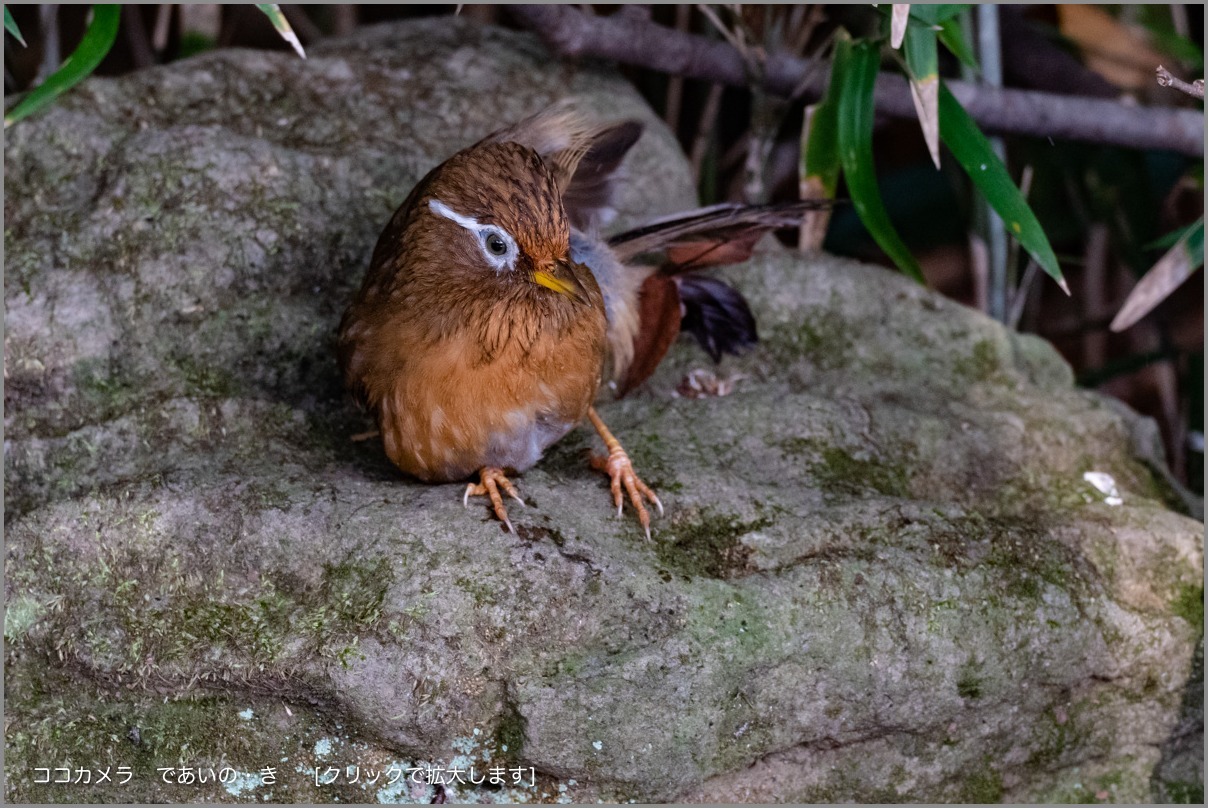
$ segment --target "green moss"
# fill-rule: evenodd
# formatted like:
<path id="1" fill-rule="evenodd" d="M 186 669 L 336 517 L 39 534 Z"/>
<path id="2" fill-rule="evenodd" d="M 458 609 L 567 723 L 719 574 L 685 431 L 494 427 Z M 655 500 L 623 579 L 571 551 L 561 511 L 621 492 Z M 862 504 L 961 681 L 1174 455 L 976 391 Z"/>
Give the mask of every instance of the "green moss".
<path id="1" fill-rule="evenodd" d="M 109 672 L 120 682 L 144 684 L 186 676 L 194 682 L 248 679 L 284 682 L 303 661 L 318 654 L 347 664 L 356 658 L 360 636 L 376 632 L 382 619 L 382 604 L 393 577 L 387 559 L 326 564 L 318 584 L 300 582 L 265 569 L 250 587 L 246 581 L 227 586 L 224 568 L 212 574 L 172 554 L 154 556 L 129 548 L 107 552 L 97 564 L 81 569 L 69 581 L 56 576 L 57 563 L 43 567 L 36 589 L 59 593 L 56 607 L 39 625 L 40 635 L 62 659 L 78 658 Z M 108 591 L 111 596 L 98 604 L 95 593 Z"/>
<path id="2" fill-rule="evenodd" d="M 172 358 L 172 362 L 189 388 L 191 393 L 206 396 L 228 398 L 237 394 L 239 387 L 236 376 L 228 369 L 209 364 L 194 357 L 185 355 Z"/>
<path id="3" fill-rule="evenodd" d="M 1204 787 L 1202 782 L 1187 782 L 1176 781 L 1162 783 L 1163 798 L 1167 802 L 1173 804 L 1204 804 Z"/>
<path id="4" fill-rule="evenodd" d="M 957 689 L 958 693 L 962 698 L 971 700 L 979 698 L 982 694 L 982 683 L 975 666 L 971 665 L 967 665 L 962 668 L 957 681 Z"/>
<path id="5" fill-rule="evenodd" d="M 984 760 L 982 768 L 975 771 L 966 778 L 961 789 L 961 801 L 978 804 L 999 803 L 1002 799 L 1004 792 L 1001 774 L 990 767 L 989 762 Z"/>
<path id="6" fill-rule="evenodd" d="M 8 652 L 5 661 L 6 770 L 5 795 L 7 803 L 157 803 L 234 802 L 233 794 L 212 779 L 206 784 L 177 785 L 164 783 L 159 768 L 185 766 L 218 771 L 226 766 L 253 774 L 265 766 L 277 767 L 277 783 L 248 792 L 258 801 L 268 797 L 274 802 L 310 802 L 320 795 L 307 786 L 309 781 L 294 769 L 308 759 L 315 739 L 331 734 L 332 728 L 299 703 L 288 711 L 277 698 L 261 699 L 245 695 L 236 698 L 200 693 L 173 699 L 136 689 L 112 693 L 88 678 L 82 678 L 38 655 Z M 91 769 L 91 784 L 39 784 L 37 767 L 66 767 Z M 96 771 L 110 769 L 110 782 L 102 783 Z M 128 767 L 131 777 L 124 784 L 117 767 Z M 250 707 L 255 718 L 250 721 L 239 714 Z"/>
<path id="7" fill-rule="evenodd" d="M 899 466 L 889 466 L 873 460 L 858 459 L 839 447 L 829 446 L 821 449 L 821 458 L 811 466 L 811 472 L 822 487 L 830 491 L 850 495 L 857 495 L 870 490 L 889 496 L 904 497 L 909 495 L 908 476 L 905 469 Z"/>
<path id="8" fill-rule="evenodd" d="M 1202 586 L 1187 584 L 1181 584 L 1177 595 L 1171 604 L 1172 612 L 1187 621 L 1200 635 L 1204 632 L 1204 592 Z"/>
<path id="9" fill-rule="evenodd" d="M 1075 552 L 1064 544 L 1051 540 L 1052 526 L 1044 511 L 1038 509 L 1030 518 L 999 515 L 987 516 L 973 511 L 954 517 L 945 517 L 932 523 L 931 543 L 938 565 L 965 571 L 981 566 L 990 572 L 988 580 L 1001 596 L 1018 601 L 1040 601 L 1048 584 L 1064 590 L 1076 600 L 1089 593 L 1086 575 L 1075 572 L 1079 561 Z"/>
<path id="10" fill-rule="evenodd" d="M 515 703 L 510 700 L 506 702 L 493 736 L 496 748 L 505 760 L 519 761 L 523 759 L 522 755 L 527 735 L 527 721 L 521 713 Z"/>
<path id="11" fill-rule="evenodd" d="M 393 577 L 388 559 L 379 557 L 368 561 L 347 561 L 334 565 L 325 565 L 319 602 L 334 606 L 335 620 L 346 625 L 365 628 L 373 625 L 381 618 L 381 607 Z"/>
<path id="12" fill-rule="evenodd" d="M 472 597 L 475 606 L 479 607 L 494 604 L 495 600 L 493 590 L 482 581 L 464 576 L 461 576 L 455 579 L 456 585 Z"/>
<path id="13" fill-rule="evenodd" d="M 1029 766 L 1043 770 L 1053 770 L 1064 764 L 1064 757 L 1067 750 L 1080 747 L 1083 739 L 1083 734 L 1076 725 L 1076 711 L 1071 708 L 1053 708 L 1043 716 L 1049 721 L 1037 725 L 1034 740 L 1034 749 L 1028 761 Z"/>
<path id="14" fill-rule="evenodd" d="M 1001 373 L 1001 364 L 996 347 L 990 340 L 982 339 L 975 342 L 969 354 L 958 358 L 955 363 L 954 370 L 956 375 L 972 382 L 986 381 Z"/>
<path id="15" fill-rule="evenodd" d="M 787 458 L 798 458 L 815 452 L 818 445 L 818 441 L 813 439 L 798 437 L 790 437 L 775 441 L 774 446 L 780 450 L 783 456 Z"/>
<path id="16" fill-rule="evenodd" d="M 783 325 L 773 329 L 762 338 L 760 351 L 767 355 L 774 366 L 782 366 L 804 358 L 820 370 L 834 370 L 851 364 L 854 358 L 854 346 L 851 325 L 841 314 L 842 305 L 819 307 L 798 324 Z"/>
<path id="17" fill-rule="evenodd" d="M 4 637 L 9 643 L 22 638 L 37 621 L 43 611 L 43 605 L 36 599 L 25 595 L 21 595 L 16 597 L 5 606 L 4 613 Z"/>
<path id="18" fill-rule="evenodd" d="M 80 422 L 97 422 L 115 417 L 129 408 L 142 394 L 141 386 L 136 379 L 129 378 L 111 368 L 107 360 L 88 358 L 76 362 L 72 368 L 72 382 L 81 396 L 83 417 Z"/>
<path id="19" fill-rule="evenodd" d="M 707 509 L 701 511 L 674 517 L 656 546 L 657 557 L 665 567 L 690 577 L 704 576 L 716 578 L 736 578 L 750 571 L 749 558 L 752 550 L 740 541 L 743 536 L 772 524 L 772 518 L 765 516 L 745 521 L 735 514 L 717 513 Z"/>

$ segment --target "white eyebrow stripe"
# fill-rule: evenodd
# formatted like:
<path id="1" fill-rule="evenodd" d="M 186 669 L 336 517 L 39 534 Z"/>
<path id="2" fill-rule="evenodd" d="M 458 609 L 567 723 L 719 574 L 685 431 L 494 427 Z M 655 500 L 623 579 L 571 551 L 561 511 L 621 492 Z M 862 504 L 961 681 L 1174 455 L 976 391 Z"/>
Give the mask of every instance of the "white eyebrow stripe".
<path id="1" fill-rule="evenodd" d="M 483 224 L 473 218 L 459 214 L 437 199 L 430 199 L 429 207 L 432 212 L 450 220 L 474 234 L 484 258 L 497 272 L 514 270 L 519 248 L 514 238 L 506 230 L 496 225 Z M 484 240 L 484 234 L 489 231 L 497 234 L 508 244 L 508 252 L 503 256 L 492 254 L 487 250 Z"/>
<path id="2" fill-rule="evenodd" d="M 430 210 L 439 215 L 450 220 L 471 231 L 477 232 L 482 226 L 477 220 L 457 213 L 443 203 L 436 199 L 431 199 L 429 203 Z"/>

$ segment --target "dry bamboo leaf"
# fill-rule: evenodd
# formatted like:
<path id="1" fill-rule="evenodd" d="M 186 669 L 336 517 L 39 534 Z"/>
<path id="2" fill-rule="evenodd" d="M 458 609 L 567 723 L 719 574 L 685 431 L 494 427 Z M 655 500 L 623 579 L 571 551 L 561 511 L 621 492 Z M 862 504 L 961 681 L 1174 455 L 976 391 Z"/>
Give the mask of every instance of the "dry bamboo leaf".
<path id="1" fill-rule="evenodd" d="M 907 28 L 907 23 L 909 16 L 910 4 L 892 4 L 891 31 L 891 47 L 895 49 L 901 47 Z"/>
<path id="2" fill-rule="evenodd" d="M 910 82 L 911 96 L 930 155 L 936 168 L 940 169 L 938 97 L 939 89 L 938 77 L 932 76 L 920 81 L 912 79 Z"/>

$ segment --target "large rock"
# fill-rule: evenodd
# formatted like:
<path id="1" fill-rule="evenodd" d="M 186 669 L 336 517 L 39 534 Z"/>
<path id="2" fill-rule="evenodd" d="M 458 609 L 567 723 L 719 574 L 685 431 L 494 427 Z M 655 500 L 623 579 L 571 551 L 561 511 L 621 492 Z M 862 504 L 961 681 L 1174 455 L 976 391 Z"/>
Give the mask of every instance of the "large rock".
<path id="1" fill-rule="evenodd" d="M 1046 343 L 1016 334 L 883 270 L 822 256 L 806 260 L 773 246 L 730 274 L 759 313 L 764 343 L 717 372 L 743 375 L 731 396 L 690 399 L 673 394 L 682 376 L 708 361 L 685 340 L 641 392 L 601 410 L 669 508 L 647 544 L 631 515 L 613 519 L 604 482 L 582 462 L 588 434 L 572 434 L 519 482 L 530 508 L 512 511 L 520 535 L 506 534 L 480 503 L 463 510 L 458 486 L 424 486 L 398 476 L 374 444 L 349 441 L 366 423 L 341 395 L 332 352 L 334 327 L 366 264 L 376 234 L 416 179 L 454 149 L 567 93 L 583 97 L 606 118 L 637 115 L 651 125 L 632 158 L 624 222 L 691 205 L 691 179 L 672 139 L 624 82 L 603 68 L 553 65 L 531 38 L 445 19 L 368 30 L 308 58 L 226 51 L 114 81 L 92 80 L 45 113 L 10 130 L 6 145 L 6 798 L 17 801 L 345 801 L 431 799 L 435 787 L 397 776 L 408 767 L 507 767 L 507 784 L 445 785 L 449 799 L 928 800 L 1142 799 L 1180 705 L 1202 623 L 1202 525 L 1167 508 L 1160 479 L 1134 452 L 1147 424 L 1112 401 L 1074 388 L 1069 370 Z M 38 767 L 131 767 L 128 784 L 39 784 Z M 1112 475 L 1120 504 L 1085 481 L 1087 471 Z M 215 770 L 206 783 L 178 783 L 180 765 Z"/>

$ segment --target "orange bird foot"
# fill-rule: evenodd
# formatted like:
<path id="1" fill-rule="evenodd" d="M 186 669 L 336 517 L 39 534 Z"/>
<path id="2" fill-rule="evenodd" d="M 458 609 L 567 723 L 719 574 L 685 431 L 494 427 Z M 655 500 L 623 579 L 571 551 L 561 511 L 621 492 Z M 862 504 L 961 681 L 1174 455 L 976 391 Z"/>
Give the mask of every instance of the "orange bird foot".
<path id="1" fill-rule="evenodd" d="M 502 469 L 495 467 L 484 467 L 480 472 L 480 484 L 469 483 L 463 498 L 463 506 L 468 508 L 468 501 L 470 496 L 489 496 L 495 514 L 506 526 L 509 531 L 515 534 L 515 529 L 510 521 L 499 490 L 500 487 L 512 498 L 524 506 L 524 503 Z"/>
<path id="2" fill-rule="evenodd" d="M 622 487 L 627 494 L 638 515 L 639 521 L 645 531 L 647 540 L 651 540 L 650 517 L 643 501 L 643 497 L 655 505 L 658 509 L 660 516 L 664 513 L 663 507 L 658 497 L 648 485 L 638 477 L 627 454 L 599 417 L 593 407 L 588 410 L 589 418 L 604 441 L 609 451 L 608 457 L 592 456 L 591 461 L 592 467 L 606 473 L 610 478 L 610 486 L 618 517 L 622 514 L 623 504 Z"/>

